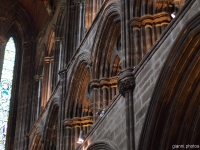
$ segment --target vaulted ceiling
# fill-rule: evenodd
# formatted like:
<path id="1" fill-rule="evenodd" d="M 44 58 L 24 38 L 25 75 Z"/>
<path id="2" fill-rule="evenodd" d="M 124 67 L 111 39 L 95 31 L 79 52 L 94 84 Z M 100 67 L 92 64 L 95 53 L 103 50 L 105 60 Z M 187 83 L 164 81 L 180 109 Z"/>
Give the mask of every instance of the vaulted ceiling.
<path id="1" fill-rule="evenodd" d="M 4 17 L 7 12 L 11 9 L 14 5 L 21 4 L 24 8 L 25 10 L 23 11 L 27 11 L 30 16 L 32 19 L 34 23 L 34 25 L 36 29 L 36 34 L 38 34 L 48 23 L 51 19 L 52 17 L 49 16 L 45 5 L 47 1 L 45 0 L 0 0 L 0 17 Z M 13 9 L 13 13 L 16 13 L 16 10 Z M 55 1 L 57 0 L 52 0 L 52 1 L 55 5 Z"/>

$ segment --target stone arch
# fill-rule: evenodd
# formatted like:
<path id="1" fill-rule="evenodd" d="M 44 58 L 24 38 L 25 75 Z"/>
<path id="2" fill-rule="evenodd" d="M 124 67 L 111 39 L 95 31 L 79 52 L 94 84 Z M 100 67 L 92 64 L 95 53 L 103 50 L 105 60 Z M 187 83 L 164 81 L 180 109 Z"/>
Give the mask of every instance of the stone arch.
<path id="1" fill-rule="evenodd" d="M 117 40 L 121 33 L 119 32 L 121 31 L 120 26 L 120 3 L 115 1 L 112 1 L 106 5 L 102 14 L 102 16 L 99 22 L 99 29 L 95 36 L 94 45 L 92 49 L 92 56 L 94 60 L 92 61 L 94 62 L 92 70 L 92 78 L 94 79 L 98 79 L 102 77 L 109 77 L 110 60 Z"/>
<path id="2" fill-rule="evenodd" d="M 87 150 L 97 150 L 101 149 L 106 150 L 116 150 L 118 149 L 109 143 L 105 141 L 98 141 L 93 143 L 87 147 Z"/>
<path id="3" fill-rule="evenodd" d="M 85 52 L 83 52 L 78 55 L 75 60 L 73 68 L 73 72 L 69 73 L 71 78 L 68 79 L 68 83 L 70 86 L 67 92 L 67 99 L 65 102 L 65 119 L 64 123 L 66 130 L 66 134 L 71 136 L 67 136 L 67 140 L 66 149 L 72 150 L 73 148 L 74 150 L 77 145 L 77 143 L 80 130 L 83 130 L 85 134 L 86 133 L 88 132 L 93 122 L 92 119 L 92 113 L 90 110 L 90 102 L 89 98 L 87 94 L 87 87 L 90 80 L 90 66 L 89 53 Z M 71 141 L 71 143 L 67 142 Z"/>
<path id="4" fill-rule="evenodd" d="M 44 141 L 44 149 L 50 149 L 54 150 L 56 149 L 57 137 L 58 118 L 59 104 L 58 99 L 54 99 L 51 103 L 48 111 L 49 113 L 47 115 L 46 122 L 44 128 L 43 143 Z"/>
<path id="5" fill-rule="evenodd" d="M 83 92 L 86 92 L 87 86 L 90 80 L 90 74 L 91 70 L 90 65 L 89 54 L 86 52 L 82 53 L 80 53 L 77 57 L 73 67 L 74 69 L 70 76 L 71 78 L 68 80 L 70 85 L 71 85 L 69 89 L 68 95 L 69 100 L 67 103 L 67 108 L 69 108 L 65 110 L 69 111 L 66 114 L 66 116 L 70 118 L 77 117 L 82 117 L 83 114 L 81 112 L 77 114 L 73 113 L 72 115 L 70 112 L 77 112 L 75 107 L 76 107 L 77 104 L 83 104 L 83 98 L 81 101 L 80 97 L 81 95 L 79 94 L 83 94 L 82 96 L 86 95 L 87 94 Z M 79 90 L 81 91 L 77 91 L 77 87 Z M 79 84 L 82 83 L 84 84 Z"/>
<path id="6" fill-rule="evenodd" d="M 182 30 L 181 35 L 177 38 L 174 45 L 161 73 L 152 97 L 150 103 L 149 109 L 147 113 L 146 120 L 143 129 L 142 135 L 140 141 L 139 149 L 149 149 L 172 149 L 172 145 L 179 145 L 184 144 L 185 149 L 187 144 L 194 144 L 198 145 L 199 141 L 200 132 L 199 128 L 200 122 L 199 117 L 200 94 L 200 85 L 199 87 L 200 79 L 200 46 L 199 42 L 200 36 L 200 27 L 199 23 L 200 15 L 199 13 L 192 17 L 188 22 Z"/>

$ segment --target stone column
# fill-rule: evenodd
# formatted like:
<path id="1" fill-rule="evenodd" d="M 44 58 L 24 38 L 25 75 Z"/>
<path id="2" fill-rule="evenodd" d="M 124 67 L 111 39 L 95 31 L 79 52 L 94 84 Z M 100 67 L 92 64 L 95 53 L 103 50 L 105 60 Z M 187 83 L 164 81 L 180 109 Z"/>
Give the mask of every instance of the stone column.
<path id="1" fill-rule="evenodd" d="M 31 126 L 32 126 L 36 119 L 38 115 L 37 108 L 39 107 L 37 101 L 38 103 L 38 97 L 39 83 L 39 76 L 37 75 L 35 75 L 34 78 L 33 93 L 33 100 L 31 110 Z"/>
<path id="2" fill-rule="evenodd" d="M 75 117 L 74 119 L 73 117 L 73 121 L 74 133 L 74 145 L 73 149 L 74 149 L 78 146 L 77 142 L 79 137 L 79 134 L 81 130 L 81 125 L 82 121 L 80 117 Z"/>
<path id="3" fill-rule="evenodd" d="M 100 79 L 100 84 L 102 88 L 103 94 L 102 104 L 102 108 L 105 109 L 108 105 L 109 104 L 108 99 L 109 84 L 109 79 L 107 78 L 104 78 Z"/>
<path id="4" fill-rule="evenodd" d="M 126 125 L 127 143 L 127 149 L 130 150 L 134 150 L 135 148 L 135 139 L 134 124 L 135 126 L 134 117 L 134 108 L 133 93 L 135 86 L 135 79 L 133 73 L 133 68 L 126 68 L 125 70 L 121 71 L 120 76 L 118 80 L 119 91 L 121 95 L 123 95 L 125 97 L 126 117 Z"/>
<path id="5" fill-rule="evenodd" d="M 75 15 L 75 25 L 76 25 L 74 29 L 74 33 L 73 33 L 75 36 L 74 40 L 75 44 L 75 51 L 79 45 L 84 35 L 84 32 L 81 30 L 84 30 L 85 23 L 85 19 L 83 19 L 85 16 L 85 0 L 74 0 L 74 2 L 75 8 L 74 6 L 75 12 L 74 11 Z"/>
<path id="6" fill-rule="evenodd" d="M 59 80 L 59 76 L 58 74 L 59 70 L 63 69 L 61 67 L 61 63 L 65 61 L 63 61 L 64 58 L 62 58 L 62 52 L 63 41 L 63 37 L 56 37 L 55 40 L 55 45 L 54 56 L 53 75 L 53 84 L 52 82 L 53 88 L 54 88 Z M 63 56 L 64 57 L 64 54 Z"/>
<path id="7" fill-rule="evenodd" d="M 51 92 L 51 75 L 52 77 L 51 70 L 51 63 L 53 59 L 53 57 L 45 57 L 44 60 L 45 61 L 44 68 L 43 82 L 42 93 L 42 103 L 41 105 L 44 109 L 44 107 L 50 96 Z"/>
<path id="8" fill-rule="evenodd" d="M 72 126 L 73 120 L 69 118 L 68 120 L 67 118 L 64 122 L 65 128 L 65 133 L 67 134 L 63 135 L 65 137 L 63 138 L 65 142 L 64 141 L 63 146 L 64 144 L 63 149 L 70 150 L 71 150 L 71 138 L 72 134 L 71 136 L 72 132 Z"/>
<path id="9" fill-rule="evenodd" d="M 146 50 L 144 54 L 145 56 L 146 54 L 150 49 L 152 46 L 152 27 L 151 23 L 149 23 L 145 25 L 145 31 L 146 45 Z"/>
<path id="10" fill-rule="evenodd" d="M 100 91 L 99 87 L 100 85 L 99 80 L 95 79 L 97 80 L 92 80 L 89 85 L 89 92 L 91 105 L 90 106 L 90 111 L 93 112 L 93 119 L 94 123 L 99 117 L 98 114 L 95 114 L 99 111 L 100 105 Z"/>
<path id="11" fill-rule="evenodd" d="M 118 88 L 117 84 L 118 80 L 118 76 L 113 76 L 115 77 L 111 77 L 110 80 L 111 94 L 111 101 L 113 99 L 116 94 L 118 94 Z"/>
<path id="12" fill-rule="evenodd" d="M 140 47 L 140 28 L 138 26 L 134 26 L 132 30 L 133 30 L 133 40 L 132 38 L 133 42 L 133 52 L 134 54 L 132 62 L 133 60 L 133 66 L 136 66 L 141 61 L 142 57 L 142 55 Z"/>
<path id="13" fill-rule="evenodd" d="M 130 25 L 132 29 L 131 35 L 132 35 L 131 41 L 132 49 L 131 47 L 132 52 L 130 52 L 130 56 L 131 58 L 126 59 L 127 64 L 128 63 L 131 62 L 131 67 L 134 67 L 139 64 L 139 63 L 146 54 L 151 48 L 154 43 L 159 37 L 160 35 L 164 30 L 170 21 L 171 20 L 168 14 L 169 13 L 164 12 L 153 15 L 145 15 L 141 17 L 136 17 L 131 19 L 130 21 Z M 132 55 L 133 53 L 133 57 L 131 57 Z"/>
<path id="14" fill-rule="evenodd" d="M 22 43 L 23 54 L 22 63 L 22 72 L 20 78 L 21 78 L 20 85 L 21 86 L 20 89 L 19 93 L 26 93 L 24 96 L 20 97 L 19 96 L 20 102 L 20 104 L 18 104 L 19 108 L 21 107 L 21 110 L 17 110 L 19 111 L 17 112 L 21 112 L 22 117 L 18 114 L 21 119 L 21 133 L 19 133 L 21 137 L 21 140 L 24 140 L 23 146 L 21 142 L 20 145 L 19 143 L 20 147 L 25 147 L 23 148 L 28 150 L 28 148 L 29 138 L 25 138 L 25 140 L 23 135 L 28 135 L 30 129 L 31 121 L 31 111 L 33 99 L 31 98 L 33 89 L 33 85 L 34 81 L 33 79 L 33 75 L 34 69 L 33 71 L 34 65 L 34 58 L 35 42 L 34 40 L 30 40 Z"/>

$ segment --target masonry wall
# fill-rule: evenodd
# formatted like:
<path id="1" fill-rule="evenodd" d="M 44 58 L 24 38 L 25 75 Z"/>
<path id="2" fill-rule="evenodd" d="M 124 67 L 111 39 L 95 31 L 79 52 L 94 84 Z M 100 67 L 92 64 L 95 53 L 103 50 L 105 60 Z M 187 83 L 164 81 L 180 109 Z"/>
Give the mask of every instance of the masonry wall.
<path id="1" fill-rule="evenodd" d="M 199 5 L 200 7 L 200 2 L 196 1 L 191 7 L 189 6 L 182 9 L 183 10 L 179 12 L 179 14 L 171 23 L 165 30 L 164 32 L 151 49 L 151 50 L 142 61 L 136 69 L 135 73 L 136 83 L 135 89 L 134 92 L 134 97 L 135 119 L 135 137 L 136 147 L 138 147 L 139 142 L 143 126 L 148 109 L 154 90 L 159 79 L 159 76 L 161 72 L 164 67 L 171 67 L 169 66 L 165 66 L 165 63 L 170 53 L 173 49 L 173 46 L 177 43 L 174 43 L 182 33 L 183 32 L 185 22 L 189 22 L 190 16 L 194 16 L 197 12 L 196 10 L 200 10 Z"/>

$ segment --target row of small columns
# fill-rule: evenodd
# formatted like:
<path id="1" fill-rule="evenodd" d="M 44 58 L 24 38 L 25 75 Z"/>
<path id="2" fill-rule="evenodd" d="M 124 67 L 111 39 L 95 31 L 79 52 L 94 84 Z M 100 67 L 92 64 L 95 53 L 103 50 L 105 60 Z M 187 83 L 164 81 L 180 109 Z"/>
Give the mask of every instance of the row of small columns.
<path id="1" fill-rule="evenodd" d="M 96 113 L 99 112 L 101 110 L 106 108 L 117 93 L 118 92 L 117 87 L 117 82 L 118 76 L 114 76 L 116 77 L 106 78 L 101 78 L 100 80 L 96 79 L 91 81 L 89 84 L 88 89 L 89 98 L 91 103 L 90 106 L 90 111 L 93 112 L 93 120 L 96 121 L 99 117 L 100 116 Z"/>
<path id="2" fill-rule="evenodd" d="M 74 150 L 78 145 L 77 143 L 80 131 L 82 130 L 84 134 L 84 135 L 89 131 L 91 126 L 92 126 L 93 123 L 92 116 L 87 116 L 80 118 L 81 117 L 69 118 L 65 120 L 64 121 L 64 125 L 66 129 L 66 135 L 65 133 L 66 138 L 65 140 L 66 142 L 65 149 L 70 150 Z"/>
<path id="3" fill-rule="evenodd" d="M 156 41 L 167 26 L 169 23 L 171 19 L 168 14 L 169 13 L 163 12 L 158 14 L 152 15 L 145 15 L 139 18 L 140 17 L 136 17 L 130 20 L 130 25 L 132 30 L 131 37 L 132 37 L 131 41 L 131 49 L 133 58 L 129 58 L 128 62 L 129 66 L 136 66 L 142 59 L 151 48 L 155 41 Z"/>

